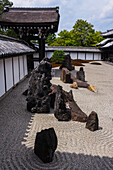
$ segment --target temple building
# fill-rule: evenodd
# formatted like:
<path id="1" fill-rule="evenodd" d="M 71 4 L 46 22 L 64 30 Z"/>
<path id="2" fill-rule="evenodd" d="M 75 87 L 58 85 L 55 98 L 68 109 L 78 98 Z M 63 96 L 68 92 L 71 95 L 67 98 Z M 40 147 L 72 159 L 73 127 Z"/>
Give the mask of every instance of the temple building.
<path id="1" fill-rule="evenodd" d="M 13 87 L 17 84 L 30 72 L 31 72 L 34 67 L 34 63 L 38 61 L 39 63 L 45 56 L 45 41 L 47 37 L 49 34 L 57 32 L 59 23 L 59 9 L 58 7 L 52 8 L 12 8 L 6 7 L 3 12 L 0 16 L 0 28 L 4 30 L 11 29 L 12 29 L 17 33 L 19 40 L 13 38 L 0 35 L 0 97 L 2 96 Z M 32 48 L 32 45 L 31 40 L 37 40 L 39 47 L 38 49 L 34 48 Z"/>
<path id="2" fill-rule="evenodd" d="M 98 44 L 96 45 L 100 46 L 100 50 L 102 51 L 102 60 L 110 61 L 113 62 L 113 28 L 112 30 L 108 30 L 108 31 L 102 33 L 101 36 L 103 36 L 103 38 L 106 38 Z"/>
<path id="3" fill-rule="evenodd" d="M 37 40 L 39 44 L 39 61 L 41 61 L 45 56 L 45 41 L 48 35 L 53 33 L 57 32 L 59 23 L 59 16 L 60 18 L 59 11 L 59 7 L 51 8 L 12 8 L 6 7 L 4 11 L 0 17 L 0 27 L 3 29 L 13 29 L 19 36 L 19 38 L 24 40 L 30 44 L 31 46 L 31 40 Z M 32 61 L 33 63 L 33 60 Z"/>

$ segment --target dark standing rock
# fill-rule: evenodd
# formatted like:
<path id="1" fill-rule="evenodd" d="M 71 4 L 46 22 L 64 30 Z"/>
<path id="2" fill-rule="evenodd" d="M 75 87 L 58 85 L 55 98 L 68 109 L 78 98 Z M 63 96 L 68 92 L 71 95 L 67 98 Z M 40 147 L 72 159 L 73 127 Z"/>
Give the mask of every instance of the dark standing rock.
<path id="1" fill-rule="evenodd" d="M 66 54 L 63 62 L 61 66 L 60 65 L 60 69 L 64 68 L 64 67 L 68 69 L 70 71 L 74 70 L 74 66 L 72 66 L 71 62 L 71 58 L 69 54 L 67 56 Z"/>
<path id="2" fill-rule="evenodd" d="M 80 80 L 85 82 L 85 73 L 82 66 L 81 68 L 80 66 L 80 69 L 77 73 L 77 77 L 76 78 Z"/>
<path id="3" fill-rule="evenodd" d="M 63 121 L 68 121 L 72 119 L 72 120 L 82 122 L 86 122 L 87 120 L 87 115 L 82 111 L 73 98 L 73 96 L 72 91 L 68 92 L 64 91 L 61 86 L 58 85 L 56 95 L 54 107 L 54 114 L 57 119 Z"/>
<path id="4" fill-rule="evenodd" d="M 71 119 L 75 121 L 84 122 L 88 121 L 87 120 L 87 116 L 80 108 L 75 101 L 73 97 L 72 91 L 71 89 L 69 93 L 67 92 L 65 92 L 65 95 L 67 93 L 66 98 L 67 96 L 67 101 L 69 104 L 69 106 L 71 110 Z"/>
<path id="5" fill-rule="evenodd" d="M 53 159 L 54 153 L 57 147 L 57 137 L 55 132 L 53 128 L 49 128 L 49 129 L 42 130 L 42 131 L 37 133 L 35 141 L 34 149 L 34 153 L 45 163 L 48 163 L 52 161 Z"/>
<path id="6" fill-rule="evenodd" d="M 73 82 L 71 78 L 71 72 L 66 68 L 62 68 L 61 75 L 61 80 L 65 83 L 72 83 Z"/>
<path id="7" fill-rule="evenodd" d="M 66 103 L 66 98 L 61 86 L 58 85 L 55 99 L 54 108 L 54 114 L 56 118 L 60 121 L 67 121 L 71 120 L 71 111 L 68 105 L 68 103 Z"/>
<path id="8" fill-rule="evenodd" d="M 92 131 L 98 130 L 99 128 L 99 123 L 98 116 L 96 112 L 92 111 L 88 118 L 87 117 L 86 128 Z"/>
<path id="9" fill-rule="evenodd" d="M 32 111 L 30 110 L 36 106 L 36 101 L 35 97 L 29 97 L 28 100 L 27 105 L 27 109 L 30 113 Z"/>
<path id="10" fill-rule="evenodd" d="M 48 95 L 51 91 L 50 87 L 51 85 L 50 81 L 51 79 L 51 70 L 52 66 L 48 59 L 46 58 L 42 60 L 36 69 L 34 69 L 31 75 L 29 82 L 28 92 L 27 99 L 27 107 L 28 111 L 40 113 L 46 113 L 50 111 L 50 96 Z"/>
<path id="11" fill-rule="evenodd" d="M 55 99 L 56 95 L 57 89 L 58 86 L 54 84 L 52 84 L 50 88 L 52 91 L 53 92 L 49 93 L 50 99 L 50 104 L 51 108 L 54 108 Z"/>

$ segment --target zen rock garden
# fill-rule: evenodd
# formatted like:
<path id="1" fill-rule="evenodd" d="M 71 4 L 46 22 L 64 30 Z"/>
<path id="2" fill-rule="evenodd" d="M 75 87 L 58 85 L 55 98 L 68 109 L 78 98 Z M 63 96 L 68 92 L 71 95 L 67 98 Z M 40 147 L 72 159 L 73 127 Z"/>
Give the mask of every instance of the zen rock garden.
<path id="1" fill-rule="evenodd" d="M 54 114 L 55 118 L 59 121 L 70 121 L 70 120 L 82 122 L 86 122 L 86 128 L 90 130 L 90 131 L 94 131 L 99 129 L 99 122 L 97 113 L 93 111 L 91 113 L 89 116 L 80 109 L 73 97 L 72 89 L 68 92 L 63 90 L 63 87 L 59 85 L 51 84 L 50 80 L 52 79 L 51 74 L 52 65 L 51 64 L 49 60 L 50 59 L 44 58 L 37 67 L 37 68 L 33 70 L 31 76 L 29 80 L 29 85 L 28 90 L 24 92 L 24 95 L 27 95 L 27 110 L 33 113 L 49 113 L 51 106 L 54 110 Z M 34 152 L 41 160 L 45 163 L 51 162 L 53 159 L 54 153 L 57 147 L 57 137 L 54 128 L 49 128 L 37 133 L 35 141 Z M 85 73 L 82 67 L 80 69 L 77 73 L 76 78 L 71 72 L 74 68 L 71 64 L 71 60 L 69 55 L 67 55 L 60 69 L 62 69 L 61 74 L 61 80 L 65 83 L 71 83 L 71 87 L 74 88 L 82 87 L 90 89 L 92 91 L 94 91 L 93 86 L 89 85 L 85 80 Z"/>

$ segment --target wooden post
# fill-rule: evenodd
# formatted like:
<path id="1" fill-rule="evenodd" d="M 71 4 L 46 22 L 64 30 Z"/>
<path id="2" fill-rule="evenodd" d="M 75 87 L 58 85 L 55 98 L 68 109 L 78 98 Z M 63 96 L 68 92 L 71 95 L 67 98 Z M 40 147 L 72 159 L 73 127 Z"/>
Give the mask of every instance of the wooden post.
<path id="1" fill-rule="evenodd" d="M 45 56 L 45 40 L 43 38 L 39 38 L 39 63 Z"/>

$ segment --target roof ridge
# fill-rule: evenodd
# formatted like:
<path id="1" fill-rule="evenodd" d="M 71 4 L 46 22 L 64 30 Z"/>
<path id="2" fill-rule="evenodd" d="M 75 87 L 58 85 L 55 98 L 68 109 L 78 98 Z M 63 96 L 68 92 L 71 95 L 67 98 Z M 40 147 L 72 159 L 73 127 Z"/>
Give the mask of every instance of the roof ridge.
<path id="1" fill-rule="evenodd" d="M 55 7 L 7 7 L 8 9 L 13 11 L 14 10 L 30 10 L 28 11 L 33 10 L 52 10 L 59 11 L 59 7 L 57 6 Z"/>

